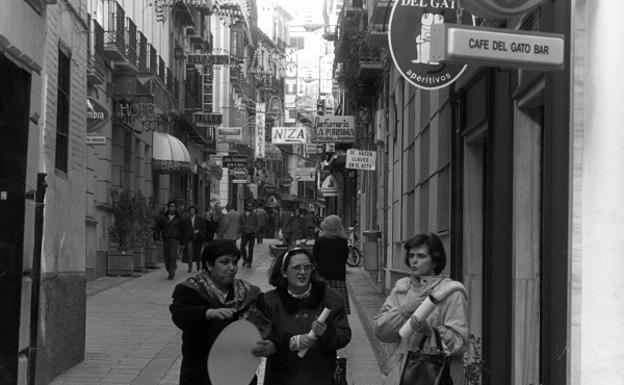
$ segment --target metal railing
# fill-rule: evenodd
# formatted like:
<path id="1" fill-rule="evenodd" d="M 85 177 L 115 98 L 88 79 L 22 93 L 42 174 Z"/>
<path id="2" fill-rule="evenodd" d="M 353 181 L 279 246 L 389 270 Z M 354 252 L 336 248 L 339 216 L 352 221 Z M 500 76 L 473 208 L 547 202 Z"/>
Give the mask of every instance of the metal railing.
<path id="1" fill-rule="evenodd" d="M 104 45 L 104 30 L 100 24 L 93 18 L 91 21 L 91 29 L 89 33 L 89 47 L 88 60 L 88 69 L 96 74 L 96 76 L 103 78 L 105 70 Z"/>
<path id="2" fill-rule="evenodd" d="M 138 32 L 139 49 L 138 62 L 138 67 L 139 71 L 146 72 L 148 69 L 148 58 L 149 50 L 146 36 L 142 32 Z"/>
<path id="3" fill-rule="evenodd" d="M 126 43 L 126 53 L 128 61 L 133 65 L 137 66 L 137 28 L 135 23 L 130 18 L 126 18 L 126 25 L 124 31 L 124 36 Z"/>
<path id="4" fill-rule="evenodd" d="M 158 74 L 158 57 L 156 49 L 154 48 L 152 44 L 149 44 L 148 47 L 149 52 L 148 54 L 149 58 L 148 63 L 148 71 L 153 74 L 156 75 Z"/>
<path id="5" fill-rule="evenodd" d="M 166 78 L 165 63 L 163 59 L 159 55 L 158 60 L 158 75 L 162 82 L 165 83 Z"/>
<path id="6" fill-rule="evenodd" d="M 108 15 L 107 22 L 105 26 L 104 47 L 110 49 L 116 49 L 121 53 L 126 53 L 126 45 L 124 33 L 125 19 L 125 13 L 123 9 L 117 1 L 113 0 L 108 2 Z"/>

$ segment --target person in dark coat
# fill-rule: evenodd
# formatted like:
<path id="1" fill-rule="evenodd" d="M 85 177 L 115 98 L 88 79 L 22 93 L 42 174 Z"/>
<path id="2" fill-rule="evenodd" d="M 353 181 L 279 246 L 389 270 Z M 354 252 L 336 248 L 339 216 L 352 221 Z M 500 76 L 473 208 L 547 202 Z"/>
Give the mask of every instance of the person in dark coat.
<path id="1" fill-rule="evenodd" d="M 253 260 L 254 243 L 258 226 L 258 221 L 257 216 L 253 209 L 252 205 L 248 203 L 245 207 L 245 210 L 239 218 L 239 225 L 241 236 L 241 242 L 240 246 L 243 262 L 243 266 L 251 267 Z"/>
<path id="2" fill-rule="evenodd" d="M 306 209 L 302 209 L 300 210 L 296 210 L 293 216 L 289 220 L 286 226 L 286 231 L 284 231 L 284 234 L 289 234 L 290 241 L 286 243 L 293 244 L 291 243 L 297 244 L 301 239 L 305 238 L 304 224 L 302 215 Z"/>
<path id="3" fill-rule="evenodd" d="M 154 233 L 154 237 L 155 241 L 162 239 L 163 243 L 165 267 L 168 273 L 168 279 L 173 281 L 177 267 L 176 260 L 182 249 L 183 242 L 185 239 L 185 228 L 183 218 L 178 214 L 176 201 L 169 201 L 167 204 L 167 211 L 158 218 Z"/>
<path id="4" fill-rule="evenodd" d="M 182 262 L 188 263 L 188 272 L 192 271 L 193 264 L 195 261 L 197 267 L 197 271 L 201 271 L 200 261 L 201 253 L 204 241 L 206 237 L 207 229 L 207 225 L 204 219 L 197 215 L 197 207 L 191 204 L 188 209 L 188 216 L 184 219 L 185 227 L 185 247 Z"/>
<path id="5" fill-rule="evenodd" d="M 350 343 L 351 331 L 347 318 L 342 297 L 325 283 L 315 270 L 314 258 L 306 249 L 296 247 L 288 250 L 280 257 L 275 258 L 269 274 L 269 283 L 276 288 L 264 295 L 264 312 L 272 322 L 272 328 L 268 339 L 274 342 L 276 351 L 267 356 L 264 385 L 331 385 L 336 363 L 336 351 Z M 330 308 L 330 313 L 324 323 L 316 319 L 325 307 Z M 308 348 L 302 359 L 298 355 L 299 350 Z M 309 336 L 311 329 L 317 337 Z"/>
<path id="6" fill-rule="evenodd" d="M 180 385 L 212 385 L 207 369 L 207 361 L 210 350 L 220 332 L 231 323 L 244 316 L 251 306 L 261 300 L 261 292 L 259 288 L 243 280 L 235 278 L 241 253 L 233 240 L 216 240 L 202 251 L 202 272 L 175 286 L 173 294 L 173 301 L 169 308 L 175 325 L 182 330 L 182 362 L 180 372 Z M 256 382 L 255 377 L 251 384 Z"/>
<path id="7" fill-rule="evenodd" d="M 348 255 L 348 251 L 347 236 L 340 217 L 336 215 L 331 215 L 322 221 L 320 227 L 321 229 L 319 238 L 316 239 L 313 248 L 313 253 L 317 263 L 317 268 L 320 275 L 327 281 L 328 285 L 340 293 L 344 300 L 345 307 L 347 314 L 350 314 L 350 310 L 348 293 L 346 285 L 346 262 Z"/>

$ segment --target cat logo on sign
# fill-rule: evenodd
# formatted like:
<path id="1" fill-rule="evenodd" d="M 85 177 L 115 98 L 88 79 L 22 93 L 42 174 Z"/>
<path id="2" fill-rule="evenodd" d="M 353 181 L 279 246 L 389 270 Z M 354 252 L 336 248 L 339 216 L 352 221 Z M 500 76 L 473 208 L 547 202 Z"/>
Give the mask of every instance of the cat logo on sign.
<path id="1" fill-rule="evenodd" d="M 449 85 L 459 78 L 466 68 L 466 64 L 454 64 L 437 62 L 431 59 L 431 30 L 433 25 L 443 23 L 466 24 L 473 24 L 473 17 L 467 11 L 459 12 L 462 16 L 457 20 L 459 2 L 455 0 L 397 0 L 394 4 L 389 20 L 388 35 L 390 52 L 395 65 L 404 78 L 414 86 L 428 90 L 440 89 Z"/>

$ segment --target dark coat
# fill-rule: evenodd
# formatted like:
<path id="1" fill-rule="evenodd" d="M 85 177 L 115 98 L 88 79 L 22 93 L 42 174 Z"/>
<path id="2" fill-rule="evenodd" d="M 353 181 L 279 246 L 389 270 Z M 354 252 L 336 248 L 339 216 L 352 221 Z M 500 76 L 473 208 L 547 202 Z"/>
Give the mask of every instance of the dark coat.
<path id="1" fill-rule="evenodd" d="M 231 323 L 239 319 L 240 314 L 236 314 L 233 318 L 225 320 L 214 319 L 206 321 L 205 314 L 206 310 L 213 308 L 198 292 L 182 284 L 178 284 L 174 289 L 173 302 L 170 306 L 173 323 L 182 330 L 182 360 L 179 385 L 212 385 L 209 379 L 207 371 L 207 361 L 209 352 L 217 337 L 223 329 Z M 227 299 L 231 300 L 233 296 L 230 291 Z"/>
<path id="2" fill-rule="evenodd" d="M 315 282 L 313 286 L 311 296 L 305 299 L 295 299 L 288 294 L 285 288 L 272 290 L 264 295 L 264 311 L 271 320 L 273 325 L 271 334 L 269 338 L 276 343 L 277 352 L 267 358 L 264 385 L 331 385 L 336 361 L 336 350 L 346 346 L 351 338 L 351 332 L 346 315 L 342 297 L 334 290 L 326 286 L 325 282 Z M 320 337 L 303 358 L 298 358 L 297 353 L 289 350 L 289 341 L 292 336 L 309 332 L 314 318 L 319 315 L 325 306 L 332 310 L 326 321 L 328 327 L 324 335 Z"/>
<path id="3" fill-rule="evenodd" d="M 240 216 L 239 220 L 240 234 L 255 234 L 258 228 L 258 218 L 256 212 L 249 212 L 245 211 Z"/>
<path id="4" fill-rule="evenodd" d="M 197 215 L 196 214 L 194 224 L 193 224 L 190 217 L 184 218 L 185 232 L 185 238 L 184 242 L 185 246 L 183 258 L 183 262 L 187 263 L 194 262 L 199 262 L 201 259 L 201 252 L 203 243 L 207 237 L 207 223 L 205 219 Z M 194 233 L 196 229 L 199 233 Z"/>
<path id="5" fill-rule="evenodd" d="M 314 244 L 313 251 L 316 260 L 317 270 L 322 277 L 327 280 L 345 281 L 346 275 L 346 260 L 348 256 L 348 245 L 346 239 L 338 237 L 329 237 L 323 236 L 316 239 Z"/>
<path id="6" fill-rule="evenodd" d="M 185 242 L 185 228 L 183 218 L 178 214 L 175 215 L 171 221 L 166 213 L 158 217 L 156 225 L 155 238 L 158 240 L 176 239 L 181 242 Z"/>

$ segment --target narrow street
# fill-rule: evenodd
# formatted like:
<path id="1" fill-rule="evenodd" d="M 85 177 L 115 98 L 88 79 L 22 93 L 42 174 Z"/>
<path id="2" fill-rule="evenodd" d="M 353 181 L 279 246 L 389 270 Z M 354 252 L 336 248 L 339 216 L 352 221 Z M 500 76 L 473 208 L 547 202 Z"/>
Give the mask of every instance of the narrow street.
<path id="1" fill-rule="evenodd" d="M 120 385 L 177 385 L 181 358 L 181 332 L 172 323 L 168 307 L 174 286 L 192 274 L 186 272 L 187 265 L 178 263 L 178 269 L 173 283 L 166 279 L 166 272 L 161 268 L 149 272 L 137 278 L 107 277 L 87 283 L 87 307 L 85 361 L 55 379 L 51 385 L 93 385 L 97 384 Z M 349 322 L 352 329 L 352 342 L 340 353 L 347 357 L 347 375 L 349 385 L 380 385 L 381 378 L 376 351 L 383 356 L 378 343 L 373 347 L 369 341 L 370 322 L 366 317 L 361 321 L 360 315 L 372 314 L 383 298 L 370 294 L 371 284 L 357 284 L 365 278 L 359 268 L 349 268 L 347 275 L 350 291 L 352 312 L 349 316 Z M 240 267 L 237 276 L 260 286 L 264 292 L 272 288 L 267 282 L 266 274 L 271 262 L 268 245 L 275 240 L 266 240 L 263 244 L 257 245 L 254 254 L 254 267 L 250 269 Z"/>

